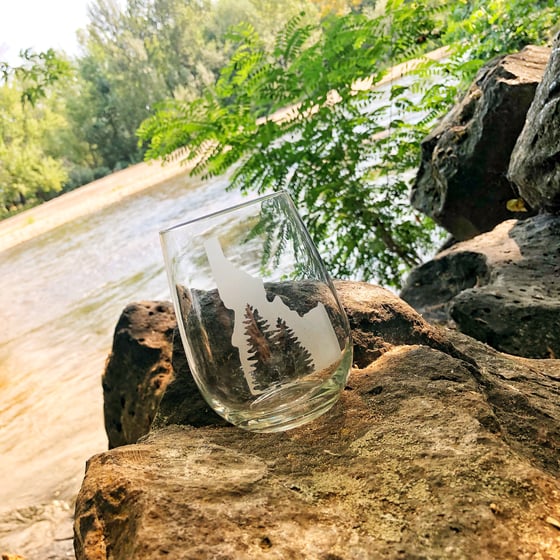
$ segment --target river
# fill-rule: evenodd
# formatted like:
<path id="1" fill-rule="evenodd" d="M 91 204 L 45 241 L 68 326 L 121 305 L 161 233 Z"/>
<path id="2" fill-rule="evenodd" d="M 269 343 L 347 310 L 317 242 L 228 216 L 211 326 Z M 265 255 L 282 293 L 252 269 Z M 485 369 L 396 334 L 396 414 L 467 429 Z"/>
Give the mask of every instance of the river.
<path id="1" fill-rule="evenodd" d="M 92 214 L 73 221 L 0 253 L 0 552 L 22 553 L 27 560 L 71 557 L 71 517 L 74 499 L 82 480 L 86 459 L 108 448 L 104 430 L 101 379 L 106 358 L 111 348 L 113 331 L 122 309 L 131 301 L 170 299 L 158 235 L 159 230 L 200 213 L 220 209 L 241 199 L 239 192 L 225 192 L 226 179 L 218 179 L 203 184 L 181 175 Z"/>

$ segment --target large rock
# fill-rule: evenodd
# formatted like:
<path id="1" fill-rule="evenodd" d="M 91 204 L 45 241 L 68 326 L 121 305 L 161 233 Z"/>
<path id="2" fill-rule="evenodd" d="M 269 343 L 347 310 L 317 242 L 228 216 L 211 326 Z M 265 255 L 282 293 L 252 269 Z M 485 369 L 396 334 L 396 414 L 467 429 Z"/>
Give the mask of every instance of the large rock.
<path id="1" fill-rule="evenodd" d="M 509 168 L 509 178 L 516 185 L 521 197 L 533 207 L 555 212 L 560 211 L 560 32 L 555 39 L 552 52 L 541 83 L 538 87 L 524 126 L 513 151 Z"/>
<path id="2" fill-rule="evenodd" d="M 173 376 L 171 360 L 173 335 L 177 322 L 170 302 L 145 301 L 129 304 L 123 311 L 115 328 L 112 350 L 108 358 L 102 381 L 103 390 L 105 427 L 110 448 L 129 443 L 133 443 L 148 432 L 165 389 Z"/>
<path id="3" fill-rule="evenodd" d="M 528 360 L 502 355 L 458 333 L 432 327 L 395 296 L 375 288 L 347 283 L 340 288 L 354 324 L 361 326 L 355 340 L 361 360 L 339 402 L 330 412 L 310 424 L 281 434 L 253 434 L 225 426 L 189 427 L 167 426 L 152 432 L 140 443 L 115 449 L 91 458 L 75 508 L 75 548 L 77 560 L 179 558 L 352 560 L 366 558 L 446 559 L 489 558 L 560 558 L 560 467 L 558 450 L 560 446 L 560 361 Z M 389 340 L 382 336 L 386 326 Z"/>
<path id="4" fill-rule="evenodd" d="M 510 220 L 499 225 L 492 231 L 455 245 L 437 255 L 434 259 L 412 271 L 400 295 L 429 321 L 445 323 L 451 318 L 461 331 L 502 351 L 516 355 L 537 358 L 560 357 L 560 217 L 544 214 L 521 221 Z"/>
<path id="5" fill-rule="evenodd" d="M 410 197 L 413 206 L 433 219 L 445 228 L 458 240 L 465 240 L 487 231 L 506 219 L 524 217 L 523 212 L 509 211 L 506 204 L 517 196 L 506 176 L 511 154 L 544 71 L 550 52 L 548 48 L 529 46 L 518 53 L 495 59 L 483 68 L 462 100 L 422 142 L 422 162 Z"/>

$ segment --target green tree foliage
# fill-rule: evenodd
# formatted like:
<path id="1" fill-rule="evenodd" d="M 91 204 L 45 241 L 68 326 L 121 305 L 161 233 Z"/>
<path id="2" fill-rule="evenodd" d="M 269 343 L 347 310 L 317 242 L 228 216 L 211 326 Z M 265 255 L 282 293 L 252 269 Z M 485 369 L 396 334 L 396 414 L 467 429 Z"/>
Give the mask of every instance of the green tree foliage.
<path id="1" fill-rule="evenodd" d="M 19 88 L 15 85 L 4 84 L 0 89 L 0 215 L 7 215 L 22 206 L 27 206 L 50 198 L 62 190 L 67 174 L 62 162 L 49 153 L 49 143 L 52 150 L 52 143 L 49 138 L 53 130 L 64 126 L 63 119 L 46 106 L 38 104 L 34 106 L 22 103 L 23 88 Z"/>
<path id="2" fill-rule="evenodd" d="M 155 119 L 142 126 L 142 136 L 155 157 L 189 145 L 192 155 L 210 147 L 197 169 L 212 175 L 238 164 L 233 186 L 246 190 L 287 187 L 294 194 L 335 274 L 380 278 L 392 283 L 427 250 L 431 236 L 429 223 L 411 213 L 406 200 L 407 184 L 417 159 L 419 139 L 454 99 L 460 76 L 469 76 L 493 54 L 516 50 L 529 42 L 542 43 L 559 18 L 558 0 L 428 0 L 424 2 L 405 0 L 126 0 L 92 0 L 89 26 L 81 34 L 82 55 L 71 61 L 50 49 L 42 54 L 24 50 L 20 67 L 0 63 L 3 132 L 1 165 L 3 207 L 15 208 L 35 203 L 143 159 L 146 144 L 139 145 L 134 131 L 165 98 Z M 386 66 L 418 55 L 440 44 L 450 44 L 457 55 L 447 64 L 421 68 L 423 81 L 393 88 L 391 100 L 373 91 L 355 93 L 347 85 L 369 74 L 379 77 Z M 297 106 L 291 118 L 276 123 L 269 120 L 275 111 L 291 105 Z M 276 37 L 278 28 L 303 9 L 308 13 Z M 227 35 L 228 27 L 246 22 L 235 35 Z M 456 76 L 456 80 L 433 80 L 433 75 Z M 337 91 L 339 101 L 333 104 L 329 91 Z M 11 106 L 19 95 L 24 108 Z"/>
<path id="3" fill-rule="evenodd" d="M 445 43 L 461 45 L 471 58 L 478 58 L 483 62 L 496 55 L 517 51 L 529 44 L 545 44 L 559 28 L 560 6 L 557 0 L 479 0 L 475 1 L 465 0 L 456 0 L 450 6 L 450 14 L 446 24 L 444 39 Z"/>
<path id="4" fill-rule="evenodd" d="M 217 86 L 189 105 L 175 100 L 162 105 L 156 116 L 146 121 L 138 133 L 150 143 L 149 156 L 170 155 L 183 146 L 190 147 L 186 157 L 198 161 L 193 170 L 211 176 L 220 174 L 239 161 L 231 180 L 232 187 L 248 190 L 288 189 L 296 201 L 315 240 L 336 275 L 347 276 L 359 273 L 366 278 L 377 277 L 388 283 L 396 283 L 404 267 L 419 263 L 419 252 L 430 243 L 430 225 L 418 216 L 413 216 L 406 199 L 406 185 L 388 174 L 388 157 L 382 139 L 374 141 L 387 127 L 391 103 L 377 103 L 380 93 L 367 89 L 358 90 L 352 86 L 357 79 L 381 79 L 383 62 L 389 59 L 390 29 L 386 17 L 372 18 L 353 13 L 344 16 L 329 16 L 314 26 L 295 18 L 278 37 L 273 49 L 267 49 L 251 26 L 240 27 L 233 37 L 239 46 L 221 73 Z M 415 12 L 405 8 L 391 15 L 402 17 L 402 27 L 413 37 L 426 33 L 424 11 L 420 8 Z M 292 107 L 282 116 L 273 114 L 286 107 Z"/>
<path id="5" fill-rule="evenodd" d="M 328 14 L 333 14 L 342 15 L 349 12 L 349 11 L 362 12 L 369 9 L 375 8 L 377 3 L 376 0 L 310 0 L 310 2 L 318 7 L 320 15 L 324 17 Z M 379 4 L 385 4 L 382 0 Z"/>
<path id="6" fill-rule="evenodd" d="M 142 121 L 148 117 L 155 103 L 166 98 L 192 100 L 216 80 L 220 67 L 226 63 L 227 44 L 225 34 L 230 24 L 248 20 L 262 23 L 263 13 L 272 14 L 271 26 L 285 22 L 288 15 L 280 11 L 296 0 L 273 1 L 201 0 L 128 0 L 123 11 L 117 0 L 96 0 L 89 8 L 90 24 L 82 34 L 81 41 L 85 54 L 77 61 L 81 83 L 80 95 L 70 102 L 72 115 L 79 127 L 83 138 L 91 147 L 96 166 L 102 166 L 114 170 L 142 160 L 144 148 L 138 144 L 135 132 Z"/>
<path id="7" fill-rule="evenodd" d="M 0 83 L 8 84 L 12 79 L 18 82 L 22 88 L 21 97 L 22 102 L 27 102 L 34 106 L 39 99 L 46 97 L 48 89 L 58 81 L 71 76 L 71 67 L 68 61 L 59 55 L 52 49 L 43 52 L 37 53 L 30 49 L 26 49 L 19 54 L 23 62 L 20 66 L 11 66 L 5 62 L 0 62 Z"/>
<path id="8" fill-rule="evenodd" d="M 0 161 L 3 180 L 3 206 L 15 211 L 105 175 L 142 159 L 145 147 L 138 145 L 135 133 L 138 126 L 150 113 L 155 103 L 167 97 L 191 101 L 216 79 L 220 67 L 226 63 L 229 47 L 225 35 L 230 25 L 250 20 L 270 39 L 283 23 L 306 4 L 304 0 L 129 0 L 125 3 L 114 0 L 94 0 L 89 7 L 90 24 L 81 33 L 82 55 L 71 62 L 51 49 L 41 54 L 28 50 L 21 53 L 22 64 L 14 67 L 0 61 L 0 87 L 16 88 L 26 108 L 12 108 L 6 99 L 2 111 L 13 112 L 13 119 L 2 113 L 2 121 L 11 138 L 3 139 L 2 156 L 9 159 Z M 50 127 L 40 133 L 32 130 L 42 127 L 30 122 L 39 117 Z M 20 118 L 30 121 L 24 135 Z M 55 126 L 51 117 L 45 118 L 46 113 L 58 115 Z M 33 178 L 29 175 L 33 169 L 42 169 Z"/>
<path id="9" fill-rule="evenodd" d="M 215 85 L 194 101 L 168 100 L 138 129 L 141 140 L 149 142 L 148 157 L 183 157 L 194 164 L 193 171 L 210 178 L 232 168 L 231 187 L 247 191 L 288 190 L 296 202 L 333 275 L 374 278 L 386 284 L 397 286 L 404 271 L 418 263 L 434 242 L 434 224 L 413 212 L 408 203 L 409 182 L 418 163 L 420 140 L 455 99 L 458 89 L 478 69 L 485 55 L 493 54 L 497 37 L 504 39 L 502 53 L 522 46 L 526 40 L 543 40 L 559 10 L 550 2 L 541 2 L 538 15 L 528 13 L 529 2 L 420 2 L 390 0 L 385 13 L 369 17 L 355 11 L 342 16 L 331 15 L 314 24 L 295 17 L 278 36 L 273 47 L 268 47 L 251 25 L 239 26 L 231 37 L 236 47 Z M 355 87 L 358 80 L 380 81 L 389 65 L 410 60 L 440 45 L 450 43 L 450 59 L 444 63 L 426 62 L 415 70 L 416 78 L 384 88 Z M 504 32 L 514 19 L 524 14 L 511 36 Z M 537 38 L 535 20 L 542 24 Z M 474 28 L 479 36 L 472 38 Z"/>
<path id="10" fill-rule="evenodd" d="M 76 144 L 72 141 L 70 128 L 59 96 L 53 94 L 62 83 L 68 83 L 72 75 L 70 63 L 51 49 L 38 54 L 28 50 L 21 53 L 22 64 L 16 67 L 0 62 L 0 216 L 4 217 L 18 210 L 47 200 L 61 192 L 68 178 L 68 160 L 71 152 L 76 150 Z"/>

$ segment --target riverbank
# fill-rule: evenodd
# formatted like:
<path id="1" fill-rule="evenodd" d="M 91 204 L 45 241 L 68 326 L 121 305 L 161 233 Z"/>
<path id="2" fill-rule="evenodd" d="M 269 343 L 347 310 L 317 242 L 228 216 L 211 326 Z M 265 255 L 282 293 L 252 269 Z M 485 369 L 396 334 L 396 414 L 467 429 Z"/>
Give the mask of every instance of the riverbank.
<path id="1" fill-rule="evenodd" d="M 75 219 L 102 209 L 169 179 L 188 172 L 189 167 L 181 164 L 179 159 L 163 165 L 159 162 L 140 163 L 92 182 L 0 222 L 0 253 Z"/>

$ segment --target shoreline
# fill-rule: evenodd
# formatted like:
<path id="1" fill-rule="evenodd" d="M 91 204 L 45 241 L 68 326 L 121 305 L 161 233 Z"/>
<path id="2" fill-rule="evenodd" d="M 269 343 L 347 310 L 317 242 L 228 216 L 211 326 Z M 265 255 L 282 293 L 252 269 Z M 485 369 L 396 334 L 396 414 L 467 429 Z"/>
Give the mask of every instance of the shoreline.
<path id="1" fill-rule="evenodd" d="M 111 174 L 15 215 L 0 221 L 0 253 L 54 229 L 59 226 L 107 207 L 128 197 L 155 186 L 171 178 L 188 173 L 190 166 L 180 164 L 182 160 L 178 159 L 165 164 L 156 161 L 139 163 Z"/>

